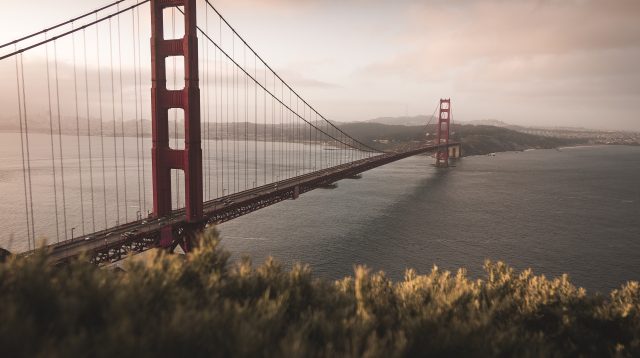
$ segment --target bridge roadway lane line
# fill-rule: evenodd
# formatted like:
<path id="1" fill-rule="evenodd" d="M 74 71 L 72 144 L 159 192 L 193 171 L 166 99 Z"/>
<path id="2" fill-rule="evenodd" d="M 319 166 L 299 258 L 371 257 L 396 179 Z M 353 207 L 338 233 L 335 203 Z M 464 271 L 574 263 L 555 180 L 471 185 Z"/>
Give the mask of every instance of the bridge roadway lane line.
<path id="1" fill-rule="evenodd" d="M 352 162 L 343 164 L 261 186 L 214 199 L 204 203 L 205 217 L 213 217 L 216 213 L 247 205 L 254 201 L 266 200 L 281 192 L 286 198 L 275 202 L 289 199 L 288 192 L 295 190 L 296 186 L 310 185 L 310 189 L 299 193 L 301 194 L 316 189 L 322 185 L 344 179 L 385 164 L 415 155 L 432 151 L 438 148 L 435 144 L 404 152 L 396 152 L 386 153 Z M 135 221 L 105 230 L 47 246 L 51 251 L 49 257 L 52 262 L 60 262 L 79 255 L 84 252 L 91 254 L 110 247 L 117 248 L 131 242 L 137 242 L 135 237 L 142 238 L 157 234 L 163 227 L 183 224 L 185 220 L 185 208 L 172 211 L 171 216 L 160 218 L 149 218 Z M 20 254 L 28 257 L 36 251 L 32 250 Z M 459 143 L 450 143 L 449 146 L 459 145 Z M 312 185 L 316 180 L 318 184 Z"/>

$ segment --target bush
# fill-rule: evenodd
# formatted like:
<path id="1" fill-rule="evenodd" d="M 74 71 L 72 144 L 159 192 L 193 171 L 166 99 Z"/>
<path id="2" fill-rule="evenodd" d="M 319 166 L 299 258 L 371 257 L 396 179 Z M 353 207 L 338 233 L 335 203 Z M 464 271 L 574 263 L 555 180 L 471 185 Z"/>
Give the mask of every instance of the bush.
<path id="1" fill-rule="evenodd" d="M 275 356 L 298 357 L 368 356 L 373 357 L 413 356 L 640 356 L 640 285 L 636 282 L 630 282 L 607 297 L 587 295 L 583 289 L 573 286 L 565 276 L 551 280 L 527 270 L 519 273 L 502 263 L 485 263 L 486 278 L 471 281 L 461 269 L 455 275 L 435 268 L 425 276 L 408 269 L 403 282 L 393 283 L 381 272 L 371 272 L 364 267 L 356 267 L 354 276 L 334 282 L 314 278 L 308 266 L 296 265 L 290 271 L 271 259 L 254 269 L 247 258 L 231 265 L 228 253 L 219 248 L 217 232 L 211 231 L 202 236 L 199 248 L 187 257 L 159 252 L 144 260 L 130 260 L 124 264 L 124 270 L 100 269 L 79 259 L 65 267 L 48 266 L 45 251 L 28 260 L 12 257 L 0 264 L 0 341 L 3 356 L 93 357 L 156 356 Z"/>

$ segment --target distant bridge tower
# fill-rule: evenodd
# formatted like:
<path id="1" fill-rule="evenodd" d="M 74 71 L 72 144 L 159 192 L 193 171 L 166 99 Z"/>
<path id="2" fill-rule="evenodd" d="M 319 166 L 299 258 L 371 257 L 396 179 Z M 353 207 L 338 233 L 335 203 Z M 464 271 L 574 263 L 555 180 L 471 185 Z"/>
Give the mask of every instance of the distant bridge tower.
<path id="1" fill-rule="evenodd" d="M 441 99 L 439 109 L 439 117 L 437 131 L 437 141 L 438 149 L 436 155 L 436 167 L 448 167 L 449 163 L 449 146 L 451 110 L 450 99 Z"/>
<path id="2" fill-rule="evenodd" d="M 196 11 L 196 0 L 151 0 L 151 49 L 152 83 L 151 95 L 152 109 L 152 171 L 154 216 L 159 217 L 168 216 L 171 212 L 171 169 L 183 170 L 185 177 L 185 209 L 186 221 L 197 226 L 202 221 L 203 213 L 202 151 L 201 146 L 200 113 L 200 100 L 198 70 L 198 59 Z M 185 33 L 183 38 L 173 39 L 164 39 L 163 9 L 183 5 Z M 184 110 L 184 150 L 170 148 L 169 141 L 168 111 L 175 108 Z M 184 88 L 170 91 L 167 87 L 165 59 L 172 56 L 183 56 L 185 73 Z M 176 242 L 173 228 L 169 226 L 162 230 L 160 245 L 164 247 L 174 247 L 179 243 L 185 251 L 189 250 L 190 242 L 186 239 Z"/>

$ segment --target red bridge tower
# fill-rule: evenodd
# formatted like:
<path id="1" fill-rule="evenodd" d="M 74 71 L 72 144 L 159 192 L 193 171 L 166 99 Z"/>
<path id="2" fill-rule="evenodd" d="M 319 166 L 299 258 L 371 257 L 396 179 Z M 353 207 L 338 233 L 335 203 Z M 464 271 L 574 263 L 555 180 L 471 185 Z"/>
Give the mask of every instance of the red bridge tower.
<path id="1" fill-rule="evenodd" d="M 201 145 L 200 112 L 200 95 L 199 90 L 196 9 L 196 0 L 151 0 L 151 48 L 152 82 L 151 96 L 152 110 L 152 170 L 154 215 L 160 218 L 171 214 L 171 169 L 183 170 L 185 177 L 185 212 L 187 222 L 196 225 L 200 224 L 203 214 L 202 152 Z M 184 37 L 177 39 L 164 39 L 163 10 L 168 7 L 183 6 L 185 31 Z M 169 148 L 168 110 L 174 108 L 182 109 L 184 113 L 184 150 Z M 174 56 L 183 56 L 185 77 L 183 90 L 167 90 L 165 58 Z M 162 229 L 160 247 L 176 247 L 172 226 Z M 185 251 L 189 250 L 190 242 L 184 239 L 180 244 Z"/>
<path id="2" fill-rule="evenodd" d="M 449 151 L 450 121 L 450 99 L 441 99 L 439 109 L 439 118 L 437 132 L 437 141 L 438 149 L 436 155 L 436 167 L 448 167 L 449 163 Z"/>

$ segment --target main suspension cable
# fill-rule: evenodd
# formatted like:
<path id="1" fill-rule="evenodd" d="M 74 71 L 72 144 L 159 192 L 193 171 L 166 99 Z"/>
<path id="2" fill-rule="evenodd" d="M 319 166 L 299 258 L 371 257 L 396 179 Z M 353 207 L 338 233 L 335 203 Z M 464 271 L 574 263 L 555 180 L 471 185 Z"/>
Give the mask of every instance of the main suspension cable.
<path id="1" fill-rule="evenodd" d="M 97 12 L 95 12 L 96 16 L 96 20 L 60 34 L 52 37 L 47 38 L 46 36 L 47 32 L 43 30 L 44 31 L 40 32 L 45 34 L 45 40 L 36 43 L 20 49 L 14 51 L 8 54 L 0 56 L 0 60 L 2 60 L 24 52 L 56 40 L 63 37 L 102 22 L 127 11 L 138 7 L 150 1 L 151 0 L 144 0 L 141 2 L 133 5 L 109 15 L 99 19 L 97 19 Z"/>
<path id="2" fill-rule="evenodd" d="M 97 13 L 112 7 L 125 1 L 126 0 L 119 0 L 112 3 L 92 11 L 76 17 L 58 24 L 50 27 L 31 34 L 12 41 L 8 42 L 4 44 L 0 45 L 0 49 L 10 45 L 17 45 L 18 43 L 39 35 L 41 35 L 63 26 L 70 24 L 72 24 L 78 20 Z"/>
<path id="3" fill-rule="evenodd" d="M 286 82 L 270 67 L 244 39 L 230 24 L 221 14 L 210 2 L 209 0 L 204 0 L 208 6 L 212 9 L 229 28 L 244 44 L 251 51 L 258 57 L 263 64 L 269 68 L 278 79 L 283 82 L 286 87 L 291 91 L 313 111 L 319 114 L 321 118 L 326 121 L 334 128 L 341 133 L 347 136 L 352 139 L 357 143 L 370 150 L 373 152 L 379 153 L 380 151 L 369 146 L 361 142 L 350 136 L 339 128 L 329 121 L 312 106 L 308 103 Z"/>
<path id="4" fill-rule="evenodd" d="M 320 115 L 320 117 L 336 130 L 367 149 L 355 148 L 362 151 L 368 151 L 376 153 L 380 153 L 381 151 L 368 146 L 351 137 L 321 115 L 301 97 L 258 55 L 234 29 L 207 0 L 205 0 L 207 3 L 225 23 L 233 33 L 232 40 L 232 56 L 223 50 L 221 46 L 215 43 L 212 38 L 199 27 L 197 27 L 198 31 L 201 33 L 231 61 L 236 67 L 234 73 L 239 69 L 253 81 L 257 83 L 263 90 L 268 91 L 266 87 L 255 78 L 235 60 L 235 37 L 237 36 L 249 50 L 251 50 L 260 60 L 281 82 L 290 92 L 292 96 L 294 94 L 312 110 Z M 315 130 L 321 130 L 321 129 L 312 124 L 281 101 L 279 101 L 281 105 L 285 106 L 293 115 L 314 126 Z M 178 7 L 174 7 L 183 14 L 184 14 L 183 10 Z M 338 139 L 326 133 L 325 133 L 333 139 L 338 141 Z M 275 95 L 269 91 L 270 96 L 274 96 Z M 348 145 L 347 143 L 341 142 L 343 144 Z"/>

